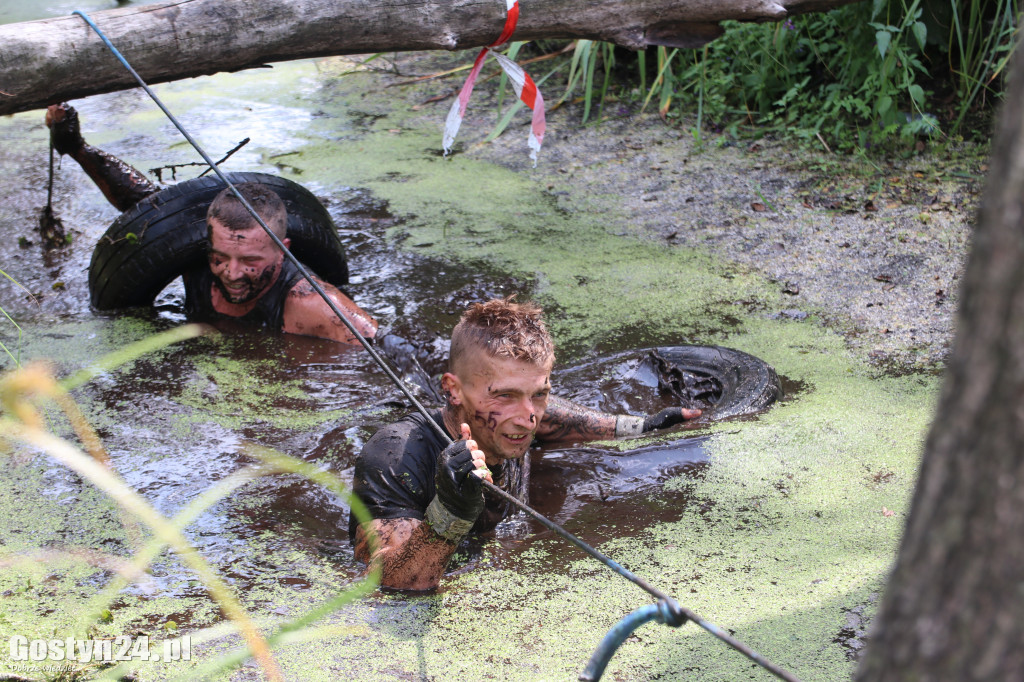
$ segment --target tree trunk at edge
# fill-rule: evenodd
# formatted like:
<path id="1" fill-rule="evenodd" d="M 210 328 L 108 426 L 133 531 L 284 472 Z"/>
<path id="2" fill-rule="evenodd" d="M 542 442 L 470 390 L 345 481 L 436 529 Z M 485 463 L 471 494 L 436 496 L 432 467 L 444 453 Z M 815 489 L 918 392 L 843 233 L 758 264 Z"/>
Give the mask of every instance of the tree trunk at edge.
<path id="1" fill-rule="evenodd" d="M 929 435 L 903 541 L 856 678 L 863 682 L 884 682 L 889 680 L 1024 681 L 1024 136 L 1024 52 L 1018 49 L 992 152 L 988 182 L 963 283 L 955 345 L 948 365 L 938 411 Z"/>

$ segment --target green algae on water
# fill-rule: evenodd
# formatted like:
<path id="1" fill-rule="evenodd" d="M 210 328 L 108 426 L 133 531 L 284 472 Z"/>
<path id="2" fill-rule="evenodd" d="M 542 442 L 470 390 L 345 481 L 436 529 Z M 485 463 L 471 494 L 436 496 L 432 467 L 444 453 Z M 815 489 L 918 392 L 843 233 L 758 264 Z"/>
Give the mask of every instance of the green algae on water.
<path id="1" fill-rule="evenodd" d="M 288 155 L 283 172 L 323 194 L 340 197 L 351 187 L 367 188 L 405 220 L 389 234 L 393 248 L 419 248 L 467 270 L 482 264 L 527 282 L 544 305 L 564 361 L 626 346 L 700 342 L 727 345 L 759 356 L 805 389 L 753 420 L 723 422 L 709 429 L 709 463 L 698 476 L 673 479 L 665 488 L 687 488 L 689 502 L 600 545 L 600 549 L 804 680 L 848 680 L 854 665 L 836 639 L 849 609 L 864 606 L 869 616 L 895 553 L 939 381 L 932 376 L 883 377 L 812 309 L 803 321 L 775 315 L 792 305 L 764 275 L 700 251 L 636 237 L 629 215 L 606 197 L 591 197 L 567 172 L 562 180 L 513 160 L 497 162 L 489 149 L 466 142 L 463 152 L 445 161 L 437 155 L 443 109 L 413 110 L 430 92 L 381 87 L 363 74 L 334 80 L 305 63 L 290 66 L 279 82 L 249 74 L 200 80 L 199 91 L 239 99 L 318 111 L 297 130 L 255 143 Z M 346 607 L 323 622 L 342 631 L 337 637 L 290 645 L 277 652 L 288 677 L 298 679 L 463 679 L 550 680 L 575 678 L 608 629 L 627 613 L 652 602 L 649 596 L 541 530 L 522 542 L 526 550 L 506 553 L 489 543 L 471 569 L 448 577 L 433 596 L 379 595 Z M 301 382 L 258 363 L 249 365 L 219 352 L 193 361 L 183 389 L 174 395 L 187 426 L 201 421 L 229 431 L 271 411 L 275 426 L 299 429 L 327 416 L 306 417 Z M 316 558 L 303 528 L 276 517 L 269 531 L 231 539 L 237 565 L 255 574 L 245 602 L 271 623 L 343 587 L 354 569 Z M 606 675 L 608 679 L 760 679 L 749 661 L 692 625 L 676 629 L 649 623 L 620 647 Z M 234 513 L 243 514 L 267 501 L 258 485 L 235 501 Z M 3 617 L 35 620 L 29 604 L 21 601 Z M 206 623 L 205 598 L 197 597 L 183 608 L 197 609 L 196 623 Z M 190 85 L 176 84 L 177 102 L 188 107 Z M 166 134 L 157 116 L 146 127 L 155 140 Z M 145 614 L 155 618 L 175 607 L 162 603 Z M 146 669 L 140 679 L 160 678 L 161 670 Z M 282 86 L 254 92 L 261 81 Z M 57 627 L 61 615 L 39 625 Z M 273 166 L 270 154 L 257 167 Z M 261 386 L 260 372 L 273 379 Z"/>

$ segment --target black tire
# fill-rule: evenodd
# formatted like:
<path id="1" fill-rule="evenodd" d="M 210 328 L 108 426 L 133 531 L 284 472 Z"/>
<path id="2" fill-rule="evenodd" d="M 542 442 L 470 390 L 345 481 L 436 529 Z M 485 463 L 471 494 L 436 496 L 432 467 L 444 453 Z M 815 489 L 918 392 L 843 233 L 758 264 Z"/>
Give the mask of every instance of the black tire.
<path id="1" fill-rule="evenodd" d="M 684 345 L 654 348 L 657 354 L 684 372 L 711 377 L 721 385 L 721 394 L 711 407 L 711 415 L 715 420 L 757 413 L 765 409 L 783 396 L 781 384 L 775 371 L 771 366 L 756 357 L 738 350 L 716 346 Z"/>
<path id="2" fill-rule="evenodd" d="M 219 178 L 211 176 L 189 180 L 163 190 L 143 199 L 113 222 L 94 249 L 89 270 L 89 286 L 92 306 L 98 310 L 150 305 L 163 288 L 182 273 L 206 263 L 207 230 L 205 220 L 208 206 L 225 185 Z M 285 202 L 289 216 L 287 234 L 291 241 L 290 251 L 322 279 L 340 287 L 348 283 L 347 261 L 333 221 L 327 211 L 311 192 L 291 180 L 263 173 L 227 173 L 231 183 L 259 182 L 270 186 Z"/>

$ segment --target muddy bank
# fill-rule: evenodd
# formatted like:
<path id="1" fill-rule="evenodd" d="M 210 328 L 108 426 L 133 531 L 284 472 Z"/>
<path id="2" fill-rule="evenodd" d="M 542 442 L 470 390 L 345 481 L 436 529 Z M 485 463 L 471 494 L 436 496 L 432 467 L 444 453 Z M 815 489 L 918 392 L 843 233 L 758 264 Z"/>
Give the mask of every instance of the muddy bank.
<path id="1" fill-rule="evenodd" d="M 461 128 L 458 145 L 464 155 L 527 173 L 536 183 L 536 194 L 525 201 L 549 198 L 565 210 L 591 210 L 607 216 L 610 231 L 639 237 L 669 249 L 692 248 L 766 277 L 788 303 L 777 315 L 798 321 L 809 315 L 843 334 L 851 349 L 867 354 L 876 365 L 896 370 L 936 368 L 950 349 L 959 280 L 986 171 L 986 149 L 967 144 L 932 145 L 906 156 L 875 159 L 837 156 L 813 145 L 799 148 L 790 140 L 733 141 L 705 132 L 702 141 L 695 140 L 693 119 L 669 128 L 654 113 L 638 114 L 639 102 L 616 102 L 605 107 L 609 117 L 599 125 L 579 126 L 582 105 L 567 106 L 550 115 L 540 163 L 532 170 L 525 155 L 526 115 L 494 142 L 482 142 L 496 124 L 494 88 L 475 92 L 470 116 Z M 451 100 L 424 105 L 409 94 L 402 101 L 429 114 L 416 121 L 442 116 Z M 398 61 L 406 76 L 430 71 L 431 67 L 419 61 Z M 418 96 L 452 87 L 447 84 L 417 88 Z M 549 99 L 562 94 L 558 85 L 545 89 Z M 391 84 L 405 79 L 383 76 Z"/>

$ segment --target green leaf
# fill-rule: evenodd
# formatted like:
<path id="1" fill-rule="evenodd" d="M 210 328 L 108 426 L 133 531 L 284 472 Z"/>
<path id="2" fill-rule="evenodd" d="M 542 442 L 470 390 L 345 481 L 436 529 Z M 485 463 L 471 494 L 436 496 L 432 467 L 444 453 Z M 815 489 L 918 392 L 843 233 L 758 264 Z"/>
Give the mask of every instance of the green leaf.
<path id="1" fill-rule="evenodd" d="M 650 100 L 660 85 L 663 92 L 665 87 L 661 82 L 664 79 L 667 83 L 671 78 L 671 71 L 670 66 L 677 53 L 679 52 L 679 48 L 674 49 L 670 54 L 666 54 L 664 47 L 658 47 L 659 63 L 659 72 L 646 97 L 641 108 L 641 114 L 645 110 Z M 671 94 L 671 88 L 669 88 L 669 94 Z"/>
<path id="2" fill-rule="evenodd" d="M 879 98 L 877 104 L 877 111 L 879 115 L 883 117 L 890 109 L 892 105 L 892 97 L 886 95 Z"/>
<path id="3" fill-rule="evenodd" d="M 908 91 L 911 97 L 918 106 L 923 106 L 925 102 L 925 96 L 922 86 L 915 84 L 909 85 Z"/>
<path id="4" fill-rule="evenodd" d="M 577 83 L 585 69 L 585 65 L 589 59 L 593 41 L 589 40 L 577 40 L 574 48 L 566 89 L 557 104 L 564 102 L 571 94 L 575 88 Z"/>
<path id="5" fill-rule="evenodd" d="M 882 30 L 876 31 L 876 44 L 881 57 L 884 59 L 885 57 L 891 42 L 891 35 L 888 31 Z"/>
<path id="6" fill-rule="evenodd" d="M 584 78 L 584 106 L 582 122 L 586 123 L 589 117 L 593 98 L 593 89 L 595 68 L 598 57 L 598 50 L 592 49 L 589 54 L 589 59 L 585 66 L 586 70 Z"/>
<path id="7" fill-rule="evenodd" d="M 923 22 L 917 21 L 912 26 L 912 30 L 920 48 L 922 51 L 924 50 L 927 36 L 927 27 Z"/>
<path id="8" fill-rule="evenodd" d="M 887 4 L 887 0 L 873 0 L 871 18 L 874 19 L 878 17 L 882 13 L 885 8 Z"/>
<path id="9" fill-rule="evenodd" d="M 639 92 L 642 93 L 646 91 L 646 50 L 640 50 L 637 54 L 639 76 L 640 78 L 640 83 Z"/>

